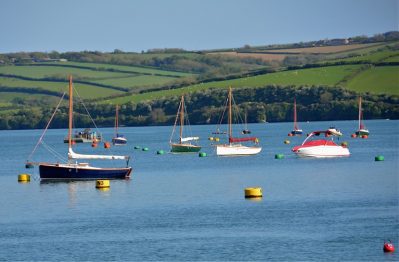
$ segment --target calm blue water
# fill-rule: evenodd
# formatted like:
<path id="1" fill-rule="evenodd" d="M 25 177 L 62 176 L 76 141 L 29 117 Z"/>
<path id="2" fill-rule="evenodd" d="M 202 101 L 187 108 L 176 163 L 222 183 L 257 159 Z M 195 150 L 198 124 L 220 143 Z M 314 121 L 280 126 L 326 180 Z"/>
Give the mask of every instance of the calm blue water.
<path id="1" fill-rule="evenodd" d="M 340 261 L 344 260 L 399 261 L 398 253 L 386 254 L 382 252 L 383 239 L 391 239 L 398 250 L 399 213 L 398 206 L 398 137 L 399 121 L 366 121 L 371 134 L 369 139 L 353 139 L 349 136 L 356 129 L 357 121 L 299 123 L 305 133 L 327 128 L 332 124 L 343 131 L 344 136 L 340 141 L 348 141 L 352 157 L 337 159 L 299 159 L 291 154 L 290 148 L 302 142 L 303 138 L 290 138 L 290 146 L 283 143 L 292 127 L 292 123 L 265 124 L 250 125 L 250 129 L 258 136 L 263 147 L 261 154 L 251 157 L 228 158 L 216 157 L 206 138 L 216 129 L 212 126 L 192 126 L 193 134 L 200 136 L 208 157 L 200 158 L 196 155 L 156 155 L 156 150 L 167 150 L 171 127 L 154 127 L 122 128 L 121 132 L 129 138 L 128 146 L 112 148 L 112 153 L 132 155 L 133 179 L 126 181 L 111 181 L 110 191 L 95 190 L 95 181 L 63 183 L 40 183 L 37 170 L 28 170 L 33 176 L 33 180 L 25 185 L 17 182 L 18 174 L 25 172 L 24 163 L 43 130 L 15 131 L 0 131 L 2 166 L 0 176 L 0 260 L 48 260 L 52 261 L 69 260 L 231 260 L 252 261 L 317 260 Z M 49 130 L 44 141 L 66 157 L 66 145 L 62 143 L 66 130 Z M 245 200 L 244 187 L 261 186 L 265 195 L 261 201 Z M 55 161 L 52 155 L 42 147 L 35 154 L 35 161 Z M 93 149 L 85 143 L 75 151 L 105 153 L 104 147 Z M 105 137 L 112 138 L 113 129 L 101 129 Z M 375 155 L 385 155 L 385 162 L 374 162 Z M 149 147 L 149 152 L 132 149 L 137 145 Z M 280 160 L 273 159 L 276 153 L 284 153 L 285 159 Z"/>

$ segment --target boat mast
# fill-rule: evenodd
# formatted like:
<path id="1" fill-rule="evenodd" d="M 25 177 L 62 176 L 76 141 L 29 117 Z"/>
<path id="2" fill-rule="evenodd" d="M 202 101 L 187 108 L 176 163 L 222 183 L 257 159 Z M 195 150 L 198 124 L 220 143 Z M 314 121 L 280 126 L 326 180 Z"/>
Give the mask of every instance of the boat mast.
<path id="1" fill-rule="evenodd" d="M 115 137 L 119 136 L 118 135 L 118 105 L 116 105 L 116 109 L 115 122 Z"/>
<path id="2" fill-rule="evenodd" d="M 228 97 L 229 103 L 229 113 L 228 117 L 229 133 L 229 141 L 231 137 L 232 139 L 232 90 L 230 86 L 229 88 L 229 93 Z"/>
<path id="3" fill-rule="evenodd" d="M 296 99 L 294 96 L 294 130 L 298 130 L 297 123 L 297 118 L 296 103 Z"/>
<path id="4" fill-rule="evenodd" d="M 245 130 L 248 130 L 247 123 L 247 111 L 245 111 L 244 120 L 245 118 L 244 122 L 245 120 Z"/>
<path id="5" fill-rule="evenodd" d="M 184 123 L 184 95 L 182 95 L 181 99 L 181 103 L 180 120 L 180 144 L 182 144 L 183 127 Z"/>
<path id="6" fill-rule="evenodd" d="M 359 98 L 359 117 L 358 115 L 359 121 L 359 130 L 362 129 L 362 125 L 361 121 L 362 115 L 362 100 L 360 95 Z"/>
<path id="7" fill-rule="evenodd" d="M 69 120 L 68 137 L 68 148 L 71 148 L 72 146 L 72 128 L 73 110 L 73 98 L 72 81 L 72 75 L 70 75 L 69 78 Z"/>

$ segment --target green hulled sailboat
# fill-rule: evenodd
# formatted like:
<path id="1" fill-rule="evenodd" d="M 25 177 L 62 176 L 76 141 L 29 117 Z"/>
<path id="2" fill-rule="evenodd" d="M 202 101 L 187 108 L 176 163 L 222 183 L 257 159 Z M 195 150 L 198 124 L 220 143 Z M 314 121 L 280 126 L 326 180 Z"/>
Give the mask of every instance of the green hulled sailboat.
<path id="1" fill-rule="evenodd" d="M 184 116 L 187 115 L 185 112 L 186 109 L 184 103 L 184 96 L 182 95 L 181 99 L 177 113 L 175 122 L 174 126 L 170 140 L 171 150 L 172 153 L 189 153 L 198 152 L 201 150 L 201 146 L 197 145 L 196 143 L 199 139 L 199 137 L 192 136 L 186 137 L 183 136 L 184 126 L 185 122 L 185 120 L 189 126 L 188 118 Z M 179 119 L 180 126 L 179 137 L 177 142 L 173 142 L 172 140 L 175 132 L 178 121 Z"/>

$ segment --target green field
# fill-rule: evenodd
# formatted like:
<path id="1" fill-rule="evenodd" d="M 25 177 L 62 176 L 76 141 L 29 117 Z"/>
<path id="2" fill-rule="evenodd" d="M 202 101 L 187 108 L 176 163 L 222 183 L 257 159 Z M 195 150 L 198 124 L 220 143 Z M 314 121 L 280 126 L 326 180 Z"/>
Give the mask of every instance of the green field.
<path id="1" fill-rule="evenodd" d="M 158 99 L 162 97 L 178 95 L 211 88 L 226 88 L 230 86 L 235 88 L 244 87 L 259 87 L 268 85 L 297 86 L 307 85 L 308 86 L 315 85 L 334 86 L 346 77 L 359 69 L 362 65 L 347 65 L 343 66 L 335 66 L 316 68 L 295 70 L 272 73 L 250 77 L 236 79 L 232 80 L 203 83 L 190 86 L 184 88 L 140 94 L 117 98 L 104 101 L 104 102 L 119 103 L 125 103 L 129 101 L 133 101 L 137 102 L 143 100 L 149 100 Z"/>
<path id="2" fill-rule="evenodd" d="M 13 105 L 12 103 L 8 102 L 1 102 L 0 100 L 0 108 L 9 107 Z M 0 98 L 1 100 L 2 98 L 3 97 Z"/>
<path id="3" fill-rule="evenodd" d="M 23 80 L 14 78 L 10 78 L 0 77 L 0 86 L 13 87 L 26 88 L 30 89 L 39 88 L 52 91 L 59 92 L 68 91 L 68 83 L 66 82 L 35 81 Z M 101 87 L 86 84 L 74 83 L 74 86 L 82 98 L 87 99 L 106 97 L 113 95 L 122 94 L 122 91 Z M 3 95 L 3 94 L 0 87 L 0 94 Z"/>
<path id="4" fill-rule="evenodd" d="M 199 54 L 191 52 L 180 52 L 176 53 L 145 53 L 141 54 L 135 53 L 113 54 L 115 57 L 120 58 L 123 60 L 123 58 L 132 58 L 143 57 L 146 59 L 156 58 L 160 58 L 162 59 L 174 56 L 178 56 L 190 58 L 195 58 L 200 56 Z"/>
<path id="5" fill-rule="evenodd" d="M 108 64 L 93 63 L 71 62 L 47 62 L 45 63 L 38 63 L 44 65 L 51 65 L 58 66 L 63 69 L 66 66 L 89 67 L 94 69 L 92 70 L 98 70 L 102 71 L 109 70 L 117 70 L 121 71 L 130 72 L 134 74 L 142 74 L 163 75 L 181 77 L 191 76 L 193 74 L 180 72 L 161 70 L 143 67 L 131 66 L 114 65 Z"/>
<path id="6" fill-rule="evenodd" d="M 399 95 L 399 66 L 381 66 L 379 67 L 374 67 L 364 71 L 359 74 L 346 85 L 347 88 L 358 92 L 368 92 L 380 94 L 384 93 L 388 94 Z"/>
<path id="7" fill-rule="evenodd" d="M 397 56 L 399 55 L 399 51 L 383 50 L 385 51 L 376 52 L 362 55 L 354 57 L 336 60 L 338 61 L 351 62 L 360 62 L 358 61 L 373 63 L 382 62 L 380 61 L 388 62 L 385 60 L 393 56 Z"/>
<path id="8" fill-rule="evenodd" d="M 376 52 L 380 52 L 398 44 L 399 42 L 393 42 L 389 43 L 382 43 L 373 45 L 368 47 L 352 50 L 327 55 L 326 58 L 330 60 L 336 60 L 347 59 L 343 57 L 355 55 L 362 56 L 368 55 Z M 349 59 L 351 58 L 350 56 Z"/>
<path id="9" fill-rule="evenodd" d="M 169 84 L 180 78 L 167 77 L 163 76 L 159 76 L 139 75 L 141 76 L 128 77 L 113 79 L 109 79 L 96 81 L 92 81 L 90 82 L 122 87 L 127 88 L 131 88 L 149 86 L 156 86 L 160 85 Z"/>
<path id="10" fill-rule="evenodd" d="M 384 62 L 394 62 L 399 63 L 399 53 L 398 55 L 392 56 L 387 58 L 382 61 Z"/>
<path id="11" fill-rule="evenodd" d="M 192 76 L 192 74 L 136 67 L 100 64 L 69 62 L 52 62 L 39 66 L 35 65 L 15 66 L 0 66 L 0 73 L 5 74 L 31 78 L 40 80 L 44 78 L 49 78 L 66 79 L 70 74 L 76 79 L 87 81 L 87 84 L 73 83 L 76 89 L 84 99 L 95 99 L 123 94 L 123 92 L 115 89 L 98 86 L 98 84 L 107 85 L 112 87 L 129 88 L 150 88 L 172 83 L 181 77 Z M 66 82 L 48 81 L 34 81 L 26 80 L 10 77 L 0 77 L 0 86 L 26 88 L 38 88 L 51 91 L 60 92 L 67 89 L 68 84 Z M 87 69 L 75 67 L 66 67 L 61 65 L 90 67 L 94 69 Z M 125 71 L 129 73 L 107 71 L 108 69 Z"/>
<path id="12" fill-rule="evenodd" d="M 91 70 L 87 69 L 74 68 L 51 66 L 0 66 L 0 73 L 20 76 L 38 79 L 48 77 L 54 77 L 63 78 L 67 79 L 68 75 L 73 75 L 74 78 L 95 79 L 104 79 L 116 77 L 120 77 L 127 76 L 127 74 L 114 72 L 100 71 Z"/>
<path id="13" fill-rule="evenodd" d="M 41 99 L 45 97 L 49 97 L 47 95 L 37 94 L 33 94 L 14 92 L 0 92 L 0 103 L 5 104 L 7 104 L 15 98 L 19 98 L 26 99 L 36 98 Z"/>

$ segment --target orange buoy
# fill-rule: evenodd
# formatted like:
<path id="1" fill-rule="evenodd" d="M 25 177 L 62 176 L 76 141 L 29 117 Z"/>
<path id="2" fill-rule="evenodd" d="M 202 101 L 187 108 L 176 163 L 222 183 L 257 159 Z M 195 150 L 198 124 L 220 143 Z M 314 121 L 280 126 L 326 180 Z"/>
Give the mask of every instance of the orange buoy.
<path id="1" fill-rule="evenodd" d="M 369 137 L 366 135 L 362 135 L 361 138 L 366 139 Z"/>
<path id="2" fill-rule="evenodd" d="M 108 142 L 104 142 L 104 147 L 105 149 L 109 149 L 111 146 L 112 145 Z"/>
<path id="3" fill-rule="evenodd" d="M 288 136 L 291 137 L 294 135 L 291 133 L 289 133 Z"/>
<path id="4" fill-rule="evenodd" d="M 394 252 L 395 249 L 393 244 L 392 244 L 390 240 L 388 241 L 390 242 L 385 242 L 383 247 L 383 251 L 386 252 Z"/>
<path id="5" fill-rule="evenodd" d="M 97 143 L 94 142 L 90 145 L 94 148 L 97 147 Z"/>
<path id="6" fill-rule="evenodd" d="M 356 134 L 352 134 L 351 136 L 352 138 L 356 138 L 357 137 Z"/>

